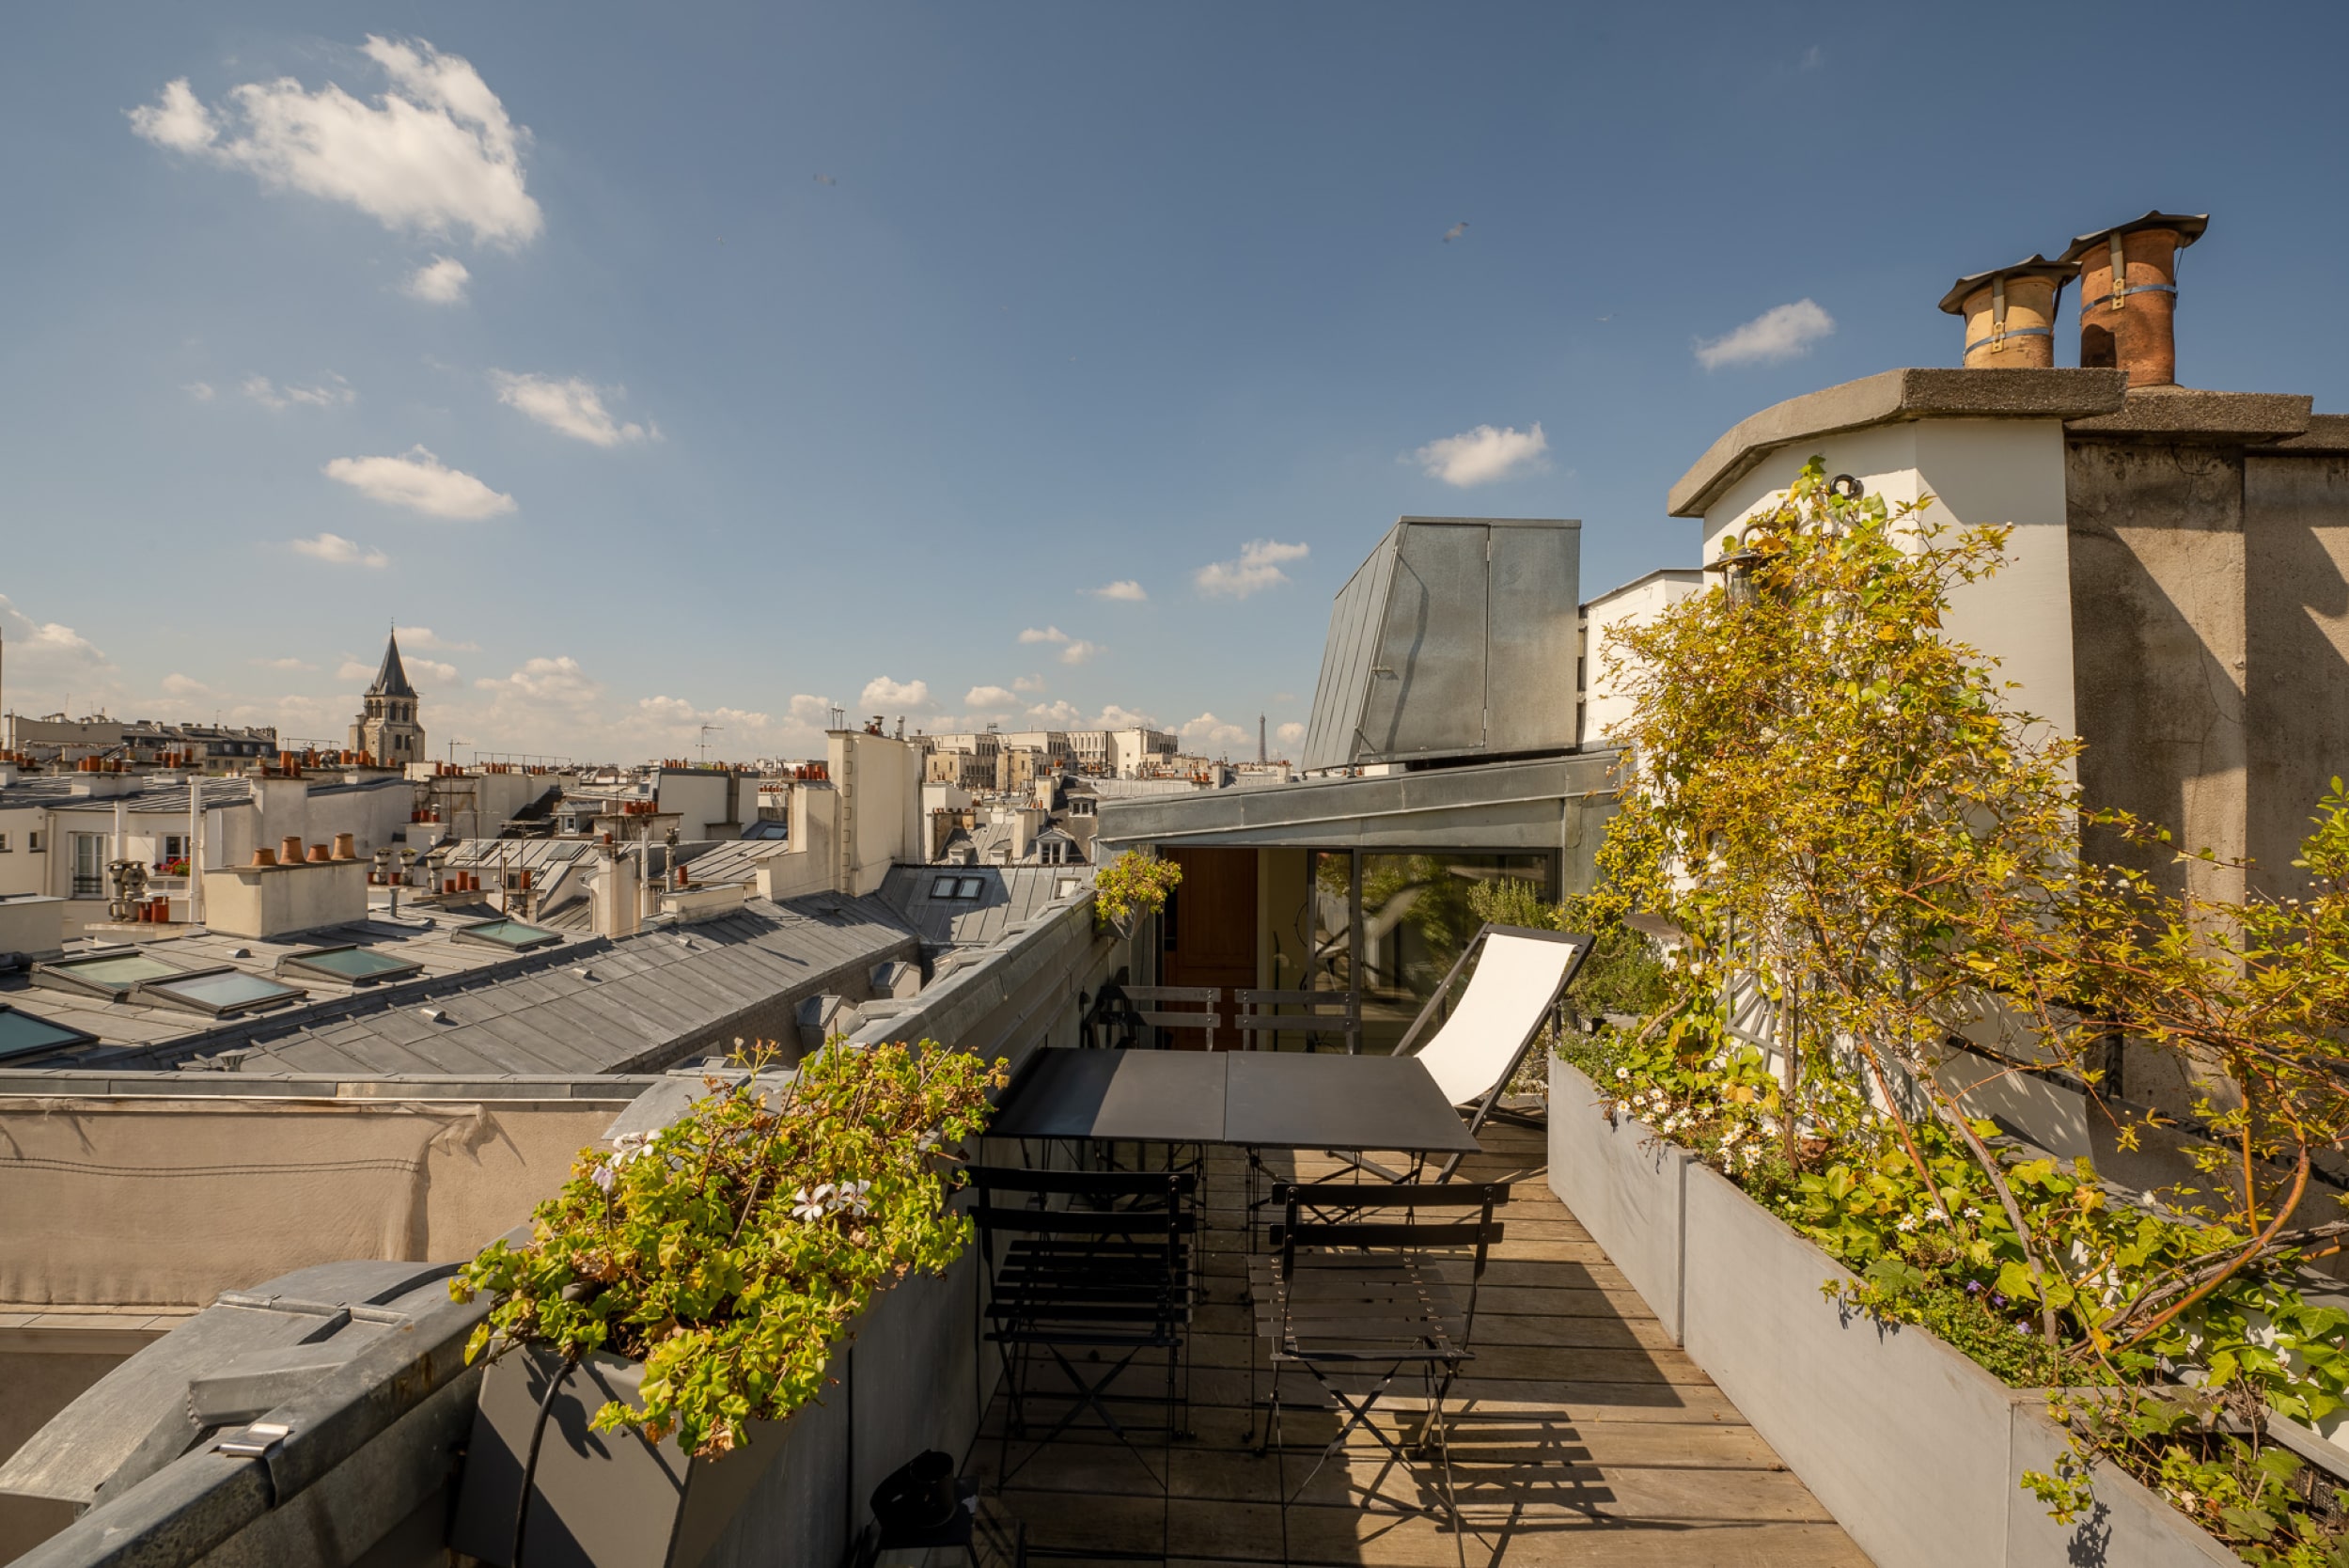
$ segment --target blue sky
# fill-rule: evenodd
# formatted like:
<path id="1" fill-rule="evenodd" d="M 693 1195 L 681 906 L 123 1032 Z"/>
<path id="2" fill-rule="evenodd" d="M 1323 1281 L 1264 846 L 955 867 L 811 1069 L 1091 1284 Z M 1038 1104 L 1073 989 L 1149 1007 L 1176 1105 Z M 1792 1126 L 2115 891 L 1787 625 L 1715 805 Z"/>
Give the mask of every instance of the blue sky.
<path id="1" fill-rule="evenodd" d="M 396 617 L 439 745 L 629 759 L 690 753 L 709 722 L 713 755 L 806 755 L 825 702 L 939 726 L 1147 714 L 1214 751 L 1306 716 L 1331 594 L 1398 513 L 1580 517 L 1586 593 L 1696 555 L 1694 525 L 1663 518 L 1666 488 L 1724 427 L 1777 399 L 1897 365 L 1955 363 L 1959 330 L 1934 304 L 1953 278 L 2157 207 L 2214 214 L 2182 275 L 2180 379 L 2193 385 L 2314 393 L 2319 409 L 2349 409 L 2340 9 L 2069 8 L 1259 6 L 479 7 L 48 7 L 18 15 L 0 69 L 0 287 L 15 306 L 0 343 L 0 574 L 8 706 L 269 722 L 337 741 Z"/>

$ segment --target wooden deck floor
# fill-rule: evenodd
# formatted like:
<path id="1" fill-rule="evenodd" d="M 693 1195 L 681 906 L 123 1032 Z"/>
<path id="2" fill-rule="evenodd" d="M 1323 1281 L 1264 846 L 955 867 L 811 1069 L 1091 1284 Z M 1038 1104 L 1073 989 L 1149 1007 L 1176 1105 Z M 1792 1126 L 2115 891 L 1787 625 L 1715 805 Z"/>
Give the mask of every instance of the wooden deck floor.
<path id="1" fill-rule="evenodd" d="M 1483 1156 L 1464 1165 L 1462 1177 L 1513 1182 L 1504 1241 L 1484 1277 L 1471 1365 L 1452 1394 L 1454 1481 L 1467 1536 L 1457 1544 L 1429 1467 L 1422 1474 L 1395 1468 L 1361 1433 L 1285 1513 L 1277 1499 L 1296 1491 L 1337 1427 L 1303 1372 L 1283 1375 L 1283 1450 L 1255 1455 L 1248 1367 L 1255 1357 L 1259 1395 L 1270 1382 L 1242 1296 L 1242 1161 L 1215 1151 L 1209 1171 L 1208 1302 L 1198 1312 L 1192 1341 L 1190 1437 L 1137 1441 L 1167 1486 L 1097 1424 L 1041 1448 L 1012 1440 L 1009 1486 L 994 1486 L 1006 1403 L 997 1396 L 970 1457 L 992 1516 L 1023 1522 L 1031 1544 L 1067 1551 L 1138 1553 L 1174 1564 L 1453 1565 L 1563 1564 L 1866 1568 L 1868 1560 L 1687 1356 L 1670 1346 L 1643 1303 L 1546 1185 L 1539 1134 L 1488 1127 Z M 1336 1168 L 1327 1160 L 1303 1159 L 1295 1168 L 1309 1179 Z M 1395 1419 L 1417 1426 L 1417 1401 L 1396 1400 Z M 1149 1387 L 1129 1372 L 1126 1391 Z"/>

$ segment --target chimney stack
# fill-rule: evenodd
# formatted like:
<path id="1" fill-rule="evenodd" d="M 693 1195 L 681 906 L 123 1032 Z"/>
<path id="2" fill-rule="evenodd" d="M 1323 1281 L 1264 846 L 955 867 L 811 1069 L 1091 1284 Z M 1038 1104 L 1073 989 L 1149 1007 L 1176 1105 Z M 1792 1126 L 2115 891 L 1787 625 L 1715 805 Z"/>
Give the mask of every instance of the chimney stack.
<path id="1" fill-rule="evenodd" d="M 1939 309 L 1959 316 L 1965 323 L 1963 364 L 1969 368 L 2047 368 L 2053 366 L 2054 319 L 2061 290 L 2080 270 L 2068 261 L 2052 261 L 2036 253 L 2018 263 L 1960 278 L 1940 302 Z"/>
<path id="2" fill-rule="evenodd" d="M 2207 227 L 2207 216 L 2153 212 L 2131 222 L 2079 237 L 2059 259 L 2078 263 L 2081 285 L 2081 367 L 2125 369 L 2129 387 L 2175 385 L 2174 322 L 2177 253 L 2200 239 Z"/>

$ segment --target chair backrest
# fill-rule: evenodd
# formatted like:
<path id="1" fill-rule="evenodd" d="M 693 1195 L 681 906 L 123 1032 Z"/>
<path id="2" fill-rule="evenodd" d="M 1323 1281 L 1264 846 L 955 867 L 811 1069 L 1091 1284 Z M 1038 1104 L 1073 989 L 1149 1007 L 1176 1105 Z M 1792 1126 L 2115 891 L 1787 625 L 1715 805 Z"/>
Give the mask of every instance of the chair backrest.
<path id="1" fill-rule="evenodd" d="M 1323 1247 L 1339 1249 L 1466 1250 L 1472 1258 L 1471 1291 L 1484 1271 L 1490 1247 L 1504 1238 L 1504 1224 L 1493 1218 L 1496 1208 L 1509 1200 L 1508 1184 L 1327 1183 L 1280 1184 L 1274 1193 L 1283 1216 L 1271 1227 L 1270 1243 L 1279 1252 L 1281 1276 L 1292 1278 L 1298 1247 Z M 1477 1211 L 1474 1218 L 1419 1219 L 1417 1214 L 1426 1211 Z"/>
<path id="2" fill-rule="evenodd" d="M 978 1199 L 970 1212 L 980 1231 L 983 1247 L 991 1261 L 997 1234 L 1057 1237 L 1165 1237 L 1170 1248 L 1197 1224 L 1191 1202 L 1198 1181 L 1194 1172 L 1044 1171 L 1008 1167 L 972 1166 L 966 1171 Z M 1070 1199 L 1068 1205 L 1054 1208 L 1049 1201 L 1057 1196 Z"/>
<path id="3" fill-rule="evenodd" d="M 1357 996 L 1353 991 L 1321 990 L 1240 989 L 1233 994 L 1241 1013 L 1233 1020 L 1244 1047 L 1264 1048 L 1251 1040 L 1251 1035 L 1292 1033 L 1317 1037 L 1327 1033 L 1346 1036 L 1350 1045 L 1358 1022 Z"/>
<path id="4" fill-rule="evenodd" d="M 1591 936 L 1486 924 L 1476 935 L 1397 1047 L 1396 1055 L 1416 1055 L 1451 1105 L 1458 1106 L 1495 1096 L 1508 1082 L 1592 947 Z M 1453 980 L 1472 955 L 1477 964 L 1459 1000 L 1433 1035 L 1420 1043 L 1417 1037 L 1440 1012 Z"/>

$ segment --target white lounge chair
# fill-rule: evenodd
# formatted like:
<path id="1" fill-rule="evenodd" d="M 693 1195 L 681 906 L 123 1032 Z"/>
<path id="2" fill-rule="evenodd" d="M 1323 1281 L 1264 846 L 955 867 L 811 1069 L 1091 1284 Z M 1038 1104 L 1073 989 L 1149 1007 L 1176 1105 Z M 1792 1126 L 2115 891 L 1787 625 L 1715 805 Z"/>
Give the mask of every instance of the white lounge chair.
<path id="1" fill-rule="evenodd" d="M 1494 1116 L 1535 1125 L 1532 1119 L 1500 1109 L 1497 1103 L 1593 947 L 1592 936 L 1487 924 L 1474 935 L 1394 1051 L 1395 1056 L 1417 1056 L 1452 1105 L 1469 1115 L 1472 1134 Z M 1447 1007 L 1456 980 L 1473 957 L 1477 963 L 1456 1005 Z M 1448 1180 L 1463 1156 L 1455 1153 L 1442 1168 L 1438 1180 Z M 1439 1026 L 1422 1041 L 1432 1023 Z M 1365 1160 L 1363 1168 L 1381 1171 Z"/>

